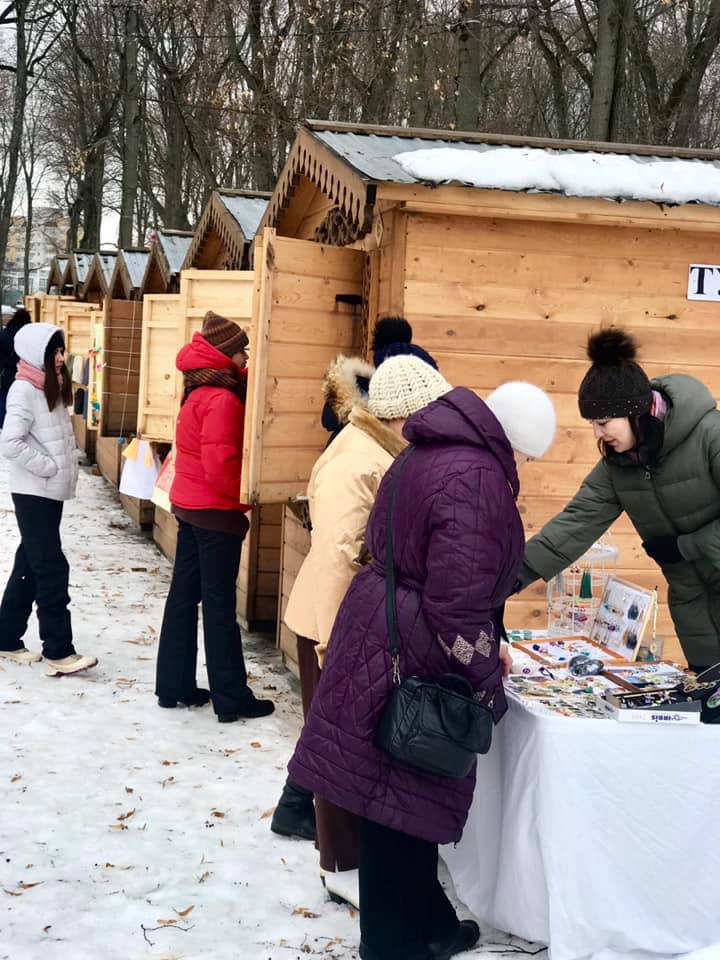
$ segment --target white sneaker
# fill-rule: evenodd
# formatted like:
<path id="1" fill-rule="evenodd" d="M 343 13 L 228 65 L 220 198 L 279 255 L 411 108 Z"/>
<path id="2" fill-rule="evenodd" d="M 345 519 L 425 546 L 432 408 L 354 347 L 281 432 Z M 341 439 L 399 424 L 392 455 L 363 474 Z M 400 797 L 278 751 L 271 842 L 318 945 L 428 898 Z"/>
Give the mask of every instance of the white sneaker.
<path id="1" fill-rule="evenodd" d="M 12 651 L 0 650 L 0 656 L 11 660 L 20 664 L 28 664 L 42 660 L 41 655 L 24 647 Z"/>
<path id="2" fill-rule="evenodd" d="M 88 657 L 74 654 L 59 660 L 47 660 L 48 670 L 48 676 L 54 676 L 75 674 L 95 666 L 98 661 L 96 657 Z"/>
<path id="3" fill-rule="evenodd" d="M 331 899 L 336 902 L 349 904 L 359 910 L 359 869 L 333 872 L 321 870 L 321 879 Z"/>

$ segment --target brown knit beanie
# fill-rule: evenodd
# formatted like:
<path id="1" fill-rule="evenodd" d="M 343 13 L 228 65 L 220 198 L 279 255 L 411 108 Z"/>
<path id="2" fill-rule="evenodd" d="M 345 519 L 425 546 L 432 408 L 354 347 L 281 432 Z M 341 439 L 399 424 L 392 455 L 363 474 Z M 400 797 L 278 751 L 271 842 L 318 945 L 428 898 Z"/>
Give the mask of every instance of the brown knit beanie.
<path id="1" fill-rule="evenodd" d="M 209 310 L 204 317 L 201 331 L 201 335 L 212 345 L 230 358 L 247 347 L 249 340 L 244 330 L 237 324 Z"/>

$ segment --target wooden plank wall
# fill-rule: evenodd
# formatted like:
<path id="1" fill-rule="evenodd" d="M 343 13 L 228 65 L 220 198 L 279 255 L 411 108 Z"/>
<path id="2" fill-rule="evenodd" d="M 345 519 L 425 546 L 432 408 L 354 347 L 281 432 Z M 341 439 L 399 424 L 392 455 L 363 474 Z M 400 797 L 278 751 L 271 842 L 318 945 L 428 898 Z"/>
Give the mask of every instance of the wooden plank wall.
<path id="1" fill-rule="evenodd" d="M 271 230 L 266 232 L 263 256 L 256 256 L 256 269 L 261 272 L 256 335 L 251 345 L 249 379 L 250 393 L 250 422 L 246 429 L 246 453 L 243 475 L 250 488 L 246 495 L 263 503 L 280 503 L 297 494 L 304 494 L 311 469 L 328 439 L 321 425 L 323 373 L 339 352 L 352 353 L 355 326 L 361 321 L 349 305 L 335 302 L 336 294 L 362 294 L 364 256 L 362 252 L 275 236 Z"/>
<path id="2" fill-rule="evenodd" d="M 142 333 L 142 303 L 138 301 L 113 300 L 107 299 L 105 305 L 104 336 L 103 394 L 101 405 L 101 432 L 103 436 L 112 437 L 124 436 L 129 437 L 134 435 L 137 423 L 140 356 Z"/>
<path id="3" fill-rule="evenodd" d="M 63 317 L 66 333 L 66 350 L 70 355 L 86 357 L 92 344 L 91 314 L 96 308 L 95 304 L 77 302 L 79 303 L 61 303 L 59 310 Z"/>
<path id="4" fill-rule="evenodd" d="M 640 361 L 650 376 L 677 371 L 699 377 L 720 397 L 719 304 L 688 301 L 686 297 L 688 267 L 691 262 L 713 263 L 720 254 L 720 239 L 708 234 L 667 233 L 658 230 L 436 216 L 415 214 L 406 218 L 404 312 L 413 327 L 415 340 L 433 354 L 450 383 L 469 386 L 483 395 L 502 382 L 516 378 L 533 382 L 552 393 L 559 415 L 558 439 L 545 461 L 525 466 L 521 476 L 523 492 L 520 507 L 529 537 L 567 502 L 598 458 L 591 427 L 578 416 L 576 391 L 588 365 L 584 352 L 587 333 L 603 324 L 623 324 L 637 335 L 641 345 Z M 659 586 L 662 602 L 658 634 L 675 637 L 666 604 L 666 588 L 660 571 L 646 555 L 625 516 L 611 530 L 620 550 L 619 575 L 645 587 Z M 541 627 L 545 624 L 545 585 L 540 583 L 508 604 L 508 626 Z M 671 654 L 679 650 L 673 638 Z"/>
<path id="5" fill-rule="evenodd" d="M 310 548 L 310 532 L 303 526 L 293 510 L 286 504 L 283 509 L 282 519 L 283 529 L 281 562 L 281 577 L 279 601 L 280 613 L 277 630 L 277 645 L 282 651 L 285 663 L 294 673 L 298 673 L 296 635 L 284 624 L 283 619 L 291 591 L 303 561 Z"/>
<path id="6" fill-rule="evenodd" d="M 139 398 L 137 410 L 137 433 L 146 439 L 162 442 L 172 442 L 174 438 L 174 426 L 180 402 L 180 395 L 175 360 L 178 350 L 178 342 L 183 326 L 180 295 L 146 295 L 142 307 L 143 315 L 139 373 Z"/>

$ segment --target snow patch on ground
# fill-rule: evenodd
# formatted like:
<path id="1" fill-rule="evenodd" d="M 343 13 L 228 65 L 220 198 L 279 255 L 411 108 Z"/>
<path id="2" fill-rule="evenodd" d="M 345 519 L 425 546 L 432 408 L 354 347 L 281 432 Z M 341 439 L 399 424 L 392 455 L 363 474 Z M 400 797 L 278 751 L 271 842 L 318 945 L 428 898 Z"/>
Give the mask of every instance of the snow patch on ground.
<path id="1" fill-rule="evenodd" d="M 328 900 L 320 884 L 317 855 L 311 844 L 275 838 L 269 830 L 269 818 L 285 778 L 285 767 L 302 724 L 299 692 L 271 643 L 260 637 L 249 637 L 245 646 L 252 685 L 259 696 L 271 696 L 278 706 L 273 717 L 219 726 L 210 708 L 162 710 L 156 706 L 153 684 L 157 637 L 171 569 L 152 542 L 135 529 L 102 479 L 82 470 L 78 498 L 67 505 L 63 527 L 64 548 L 71 564 L 72 611 L 77 650 L 99 656 L 99 667 L 79 677 L 48 678 L 42 663 L 27 667 L 0 662 L 0 810 L 0 960 L 291 960 L 306 957 L 346 960 L 357 957 L 358 916 Z M 4 464 L 0 460 L 0 590 L 4 587 L 18 539 Z M 489 958 L 547 955 L 524 943 L 489 931 L 483 946 L 467 956 Z M 25 641 L 28 647 L 40 649 L 34 618 Z"/>
<path id="2" fill-rule="evenodd" d="M 689 203 L 720 204 L 720 164 L 713 161 L 690 160 L 502 146 L 480 146 L 476 149 L 432 148 L 400 153 L 393 157 L 405 171 L 419 181 L 438 183 L 456 182 L 483 188 L 494 188 L 512 191 L 534 191 L 558 193 L 576 197 L 650 201 L 669 204 Z"/>

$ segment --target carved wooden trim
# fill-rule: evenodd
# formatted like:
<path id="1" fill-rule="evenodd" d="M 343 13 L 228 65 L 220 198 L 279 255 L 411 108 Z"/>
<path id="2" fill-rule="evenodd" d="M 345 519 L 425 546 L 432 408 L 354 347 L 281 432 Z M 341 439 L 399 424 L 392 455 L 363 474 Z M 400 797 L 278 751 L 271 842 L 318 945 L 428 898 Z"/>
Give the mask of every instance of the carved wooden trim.
<path id="1" fill-rule="evenodd" d="M 291 207 L 295 191 L 301 176 L 307 177 L 335 205 L 317 233 L 329 236 L 324 242 L 339 245 L 354 241 L 366 233 L 372 222 L 372 206 L 368 194 L 369 184 L 307 129 L 300 129 L 272 196 L 260 228 L 273 227 L 281 233 L 283 216 Z M 347 236 L 353 237 L 343 243 L 339 242 Z"/>

